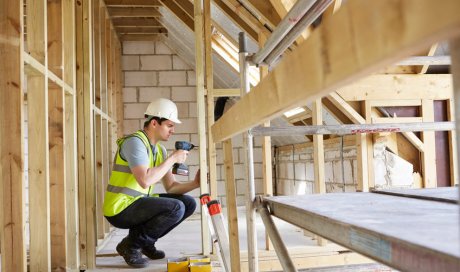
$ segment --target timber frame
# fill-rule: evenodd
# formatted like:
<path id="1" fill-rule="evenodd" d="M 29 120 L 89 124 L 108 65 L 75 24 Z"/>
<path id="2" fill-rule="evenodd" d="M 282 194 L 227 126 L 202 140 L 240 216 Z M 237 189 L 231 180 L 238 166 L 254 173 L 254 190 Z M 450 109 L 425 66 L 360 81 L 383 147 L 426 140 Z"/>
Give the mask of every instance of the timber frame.
<path id="1" fill-rule="evenodd" d="M 0 50 L 3 60 L 0 65 L 1 77 L 0 107 L 2 112 L 0 119 L 0 148 L 2 183 L 0 190 L 2 211 L 0 215 L 2 271 L 38 271 L 66 270 L 74 271 L 95 268 L 96 245 L 110 232 L 110 227 L 101 214 L 103 194 L 108 180 L 111 163 L 115 150 L 112 143 L 122 134 L 123 111 L 121 93 L 121 47 L 103 0 L 59 0 L 51 1 L 41 0 L 13 1 L 1 0 L 0 5 Z M 26 212 L 29 208 L 30 241 L 26 239 Z M 28 244 L 30 260 L 28 264 L 26 248 Z M 28 144 L 23 140 L 28 136 Z"/>

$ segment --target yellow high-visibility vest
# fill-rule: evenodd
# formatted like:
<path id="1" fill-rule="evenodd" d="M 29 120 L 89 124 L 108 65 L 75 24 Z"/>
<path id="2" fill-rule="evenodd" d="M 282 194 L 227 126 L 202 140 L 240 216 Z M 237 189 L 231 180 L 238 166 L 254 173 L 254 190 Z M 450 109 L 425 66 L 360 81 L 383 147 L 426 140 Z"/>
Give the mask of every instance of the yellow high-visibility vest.
<path id="1" fill-rule="evenodd" d="M 103 212 L 105 216 L 113 216 L 119 213 L 139 198 L 150 195 L 153 196 L 152 194 L 154 185 L 152 185 L 148 188 L 144 189 L 139 184 L 132 173 L 127 161 L 122 158 L 120 152 L 121 147 L 125 140 L 131 137 L 139 137 L 146 146 L 149 156 L 149 167 L 157 166 L 163 162 L 164 158 L 163 149 L 159 143 L 156 144 L 156 157 L 154 160 L 153 152 L 149 140 L 146 135 L 142 130 L 140 130 L 132 134 L 117 140 L 118 149 L 115 158 L 110 180 L 105 193 Z"/>

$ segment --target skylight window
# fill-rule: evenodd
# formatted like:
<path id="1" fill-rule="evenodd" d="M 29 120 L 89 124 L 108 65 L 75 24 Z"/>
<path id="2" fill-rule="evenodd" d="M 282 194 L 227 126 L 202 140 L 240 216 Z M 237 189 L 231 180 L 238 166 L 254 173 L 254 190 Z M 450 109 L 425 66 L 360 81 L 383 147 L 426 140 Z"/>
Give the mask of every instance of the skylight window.
<path id="1" fill-rule="evenodd" d="M 284 114 L 286 118 L 290 118 L 290 117 L 294 116 L 303 112 L 305 112 L 305 109 L 301 107 L 296 107 L 298 108 L 295 108 L 284 113 Z"/>

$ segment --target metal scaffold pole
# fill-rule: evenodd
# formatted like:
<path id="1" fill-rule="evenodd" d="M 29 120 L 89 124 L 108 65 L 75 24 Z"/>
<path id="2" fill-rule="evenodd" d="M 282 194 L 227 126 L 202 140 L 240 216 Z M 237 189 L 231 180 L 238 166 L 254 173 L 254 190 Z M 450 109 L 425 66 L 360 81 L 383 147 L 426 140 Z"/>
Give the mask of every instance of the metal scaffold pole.
<path id="1" fill-rule="evenodd" d="M 255 224 L 256 214 L 254 206 L 255 194 L 254 169 L 253 156 L 253 135 L 246 131 L 243 135 L 243 145 L 245 150 L 246 158 L 245 164 L 246 166 L 247 190 L 246 218 L 247 222 L 248 252 L 248 259 L 249 271 L 258 271 L 257 240 L 257 234 Z M 241 32 L 239 34 L 239 44 L 240 48 L 239 57 L 240 68 L 241 96 L 242 97 L 248 93 L 250 89 L 248 71 L 248 64 L 246 58 L 248 54 L 246 50 L 246 38 L 245 33 Z"/>

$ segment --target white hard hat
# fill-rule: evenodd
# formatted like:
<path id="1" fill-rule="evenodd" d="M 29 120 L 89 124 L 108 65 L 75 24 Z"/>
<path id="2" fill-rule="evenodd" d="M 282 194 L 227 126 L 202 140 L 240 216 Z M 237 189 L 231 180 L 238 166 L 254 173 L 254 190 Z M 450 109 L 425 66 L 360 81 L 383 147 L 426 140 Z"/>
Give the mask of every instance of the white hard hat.
<path id="1" fill-rule="evenodd" d="M 147 108 L 145 112 L 146 117 L 152 117 L 154 116 L 167 119 L 175 123 L 181 123 L 181 122 L 178 118 L 178 112 L 177 107 L 175 103 L 168 99 L 162 98 L 158 98 L 150 103 Z"/>

